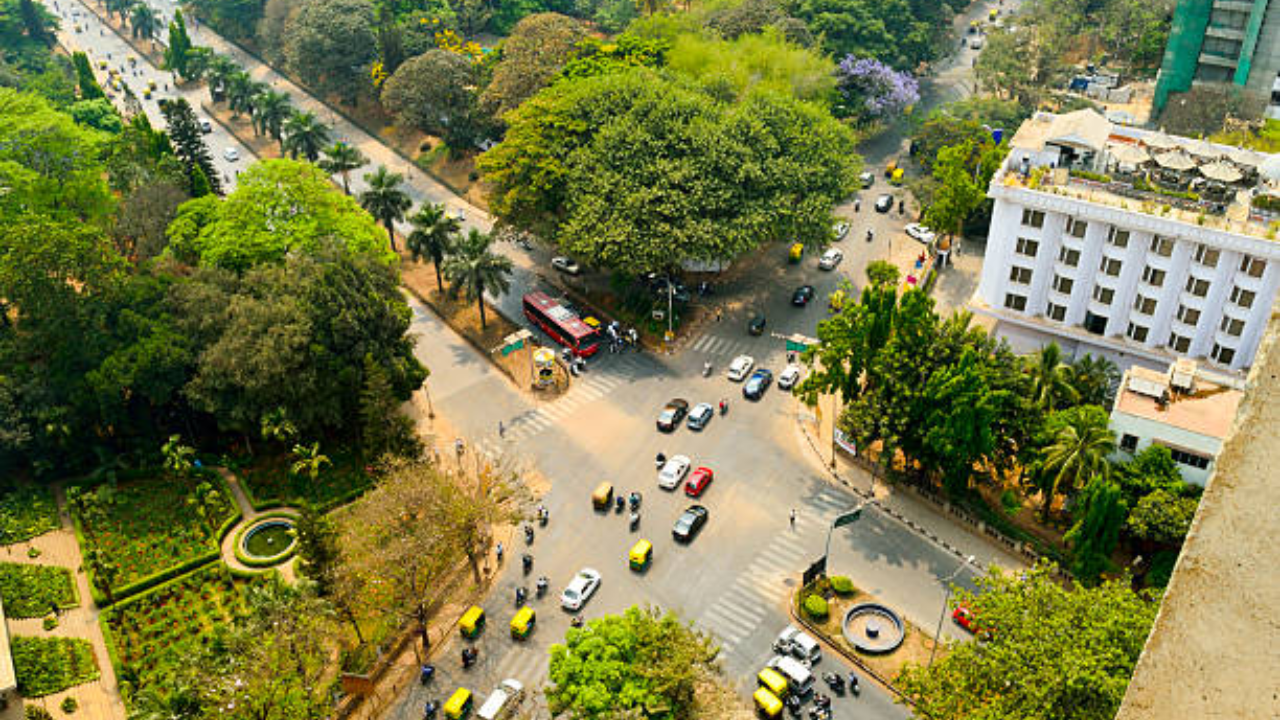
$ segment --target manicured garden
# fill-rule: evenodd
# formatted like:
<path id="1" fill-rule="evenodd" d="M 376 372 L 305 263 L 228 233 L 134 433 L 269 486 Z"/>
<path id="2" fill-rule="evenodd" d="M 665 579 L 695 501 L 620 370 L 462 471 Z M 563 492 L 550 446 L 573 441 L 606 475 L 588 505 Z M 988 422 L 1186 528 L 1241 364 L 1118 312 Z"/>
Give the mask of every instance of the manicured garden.
<path id="1" fill-rule="evenodd" d="M 11 649 L 19 692 L 27 698 L 40 697 L 95 680 L 101 675 L 95 660 L 90 642 L 75 638 L 39 638 L 16 636 L 11 639 Z"/>
<path id="2" fill-rule="evenodd" d="M 0 498 L 0 545 L 7 545 L 24 541 L 56 529 L 59 523 L 56 505 L 51 489 L 43 486 L 23 486 L 5 492 Z"/>
<path id="3" fill-rule="evenodd" d="M 327 510 L 350 501 L 373 485 L 374 478 L 366 469 L 364 462 L 356 454 L 337 454 L 330 456 L 331 464 L 324 467 L 313 481 L 308 475 L 291 473 L 291 456 L 283 454 L 264 458 L 238 471 L 238 475 L 254 506 L 259 509 L 269 506 L 309 504 L 322 510 Z"/>
<path id="4" fill-rule="evenodd" d="M 80 518 L 86 553 L 98 548 L 119 570 L 112 583 L 112 588 L 123 588 L 161 572 L 172 569 L 218 551 L 218 530 L 239 512 L 228 497 L 221 479 L 210 476 L 177 477 L 156 475 L 121 485 L 110 494 L 111 500 L 104 504 L 99 520 Z M 214 489 L 209 497 L 210 507 L 205 520 L 190 501 L 196 496 L 196 487 L 206 482 Z"/>
<path id="5" fill-rule="evenodd" d="M 11 618 L 30 618 L 41 617 L 51 612 L 53 608 L 69 608 L 77 606 L 77 597 L 71 573 L 67 568 L 49 566 L 6 563 L 0 563 L 0 598 L 3 602 L 5 615 Z"/>
<path id="6" fill-rule="evenodd" d="M 216 627 L 227 624 L 248 611 L 245 591 L 250 584 L 270 582 L 269 576 L 248 579 L 234 576 L 222 563 L 213 563 L 196 571 L 179 577 L 114 605 L 102 614 L 102 624 L 108 643 L 114 644 L 116 662 L 143 680 L 188 661 L 194 652 L 213 638 Z"/>

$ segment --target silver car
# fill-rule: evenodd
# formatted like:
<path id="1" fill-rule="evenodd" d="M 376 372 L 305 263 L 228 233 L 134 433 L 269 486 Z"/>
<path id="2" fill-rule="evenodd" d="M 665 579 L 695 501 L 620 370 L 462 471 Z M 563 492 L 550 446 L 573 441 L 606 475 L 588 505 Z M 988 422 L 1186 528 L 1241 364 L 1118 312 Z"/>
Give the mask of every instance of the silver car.
<path id="1" fill-rule="evenodd" d="M 572 611 L 580 610 L 597 589 L 601 581 L 601 573 L 591 568 L 583 568 L 574 577 L 561 595 L 561 604 L 564 609 Z"/>
<path id="2" fill-rule="evenodd" d="M 667 460 L 659 472 L 658 477 L 658 483 L 661 488 L 667 490 L 673 490 L 680 486 L 690 469 L 692 461 L 685 455 L 676 455 Z"/>
<path id="3" fill-rule="evenodd" d="M 819 261 L 819 267 L 824 270 L 832 270 L 843 260 L 843 254 L 839 249 L 831 248 L 824 252 Z"/>

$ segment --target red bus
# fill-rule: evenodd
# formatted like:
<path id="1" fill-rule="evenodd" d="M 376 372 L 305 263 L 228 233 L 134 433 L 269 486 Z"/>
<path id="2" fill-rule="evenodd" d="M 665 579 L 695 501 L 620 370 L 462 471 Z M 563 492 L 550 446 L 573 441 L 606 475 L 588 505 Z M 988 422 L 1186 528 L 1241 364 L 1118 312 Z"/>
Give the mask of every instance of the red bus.
<path id="1" fill-rule="evenodd" d="M 559 343 L 571 349 L 576 356 L 583 357 L 591 356 L 599 350 L 601 339 L 599 332 L 587 324 L 575 314 L 542 292 L 532 292 L 523 296 L 523 310 L 526 317 Z"/>

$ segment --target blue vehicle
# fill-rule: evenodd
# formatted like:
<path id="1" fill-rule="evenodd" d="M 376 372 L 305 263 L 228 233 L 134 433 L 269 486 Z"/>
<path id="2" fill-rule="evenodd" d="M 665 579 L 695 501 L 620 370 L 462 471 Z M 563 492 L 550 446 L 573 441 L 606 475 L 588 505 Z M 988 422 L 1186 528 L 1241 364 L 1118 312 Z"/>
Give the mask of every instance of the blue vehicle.
<path id="1" fill-rule="evenodd" d="M 773 374 L 770 370 L 764 369 L 758 369 L 752 374 L 743 387 L 743 394 L 746 399 L 753 400 L 759 400 L 772 382 L 773 378 Z"/>

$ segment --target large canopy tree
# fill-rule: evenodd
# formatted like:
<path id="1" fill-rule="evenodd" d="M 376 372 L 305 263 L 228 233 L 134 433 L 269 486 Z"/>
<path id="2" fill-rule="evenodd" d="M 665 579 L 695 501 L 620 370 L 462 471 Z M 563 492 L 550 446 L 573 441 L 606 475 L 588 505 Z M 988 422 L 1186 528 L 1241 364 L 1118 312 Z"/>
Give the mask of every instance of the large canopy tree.
<path id="1" fill-rule="evenodd" d="M 288 65 L 303 81 L 323 94 L 336 94 L 344 104 L 352 105 L 363 88 L 368 87 L 368 68 L 377 57 L 377 43 L 373 5 L 367 0 L 305 0 L 297 12 L 286 21 L 284 44 Z"/>
<path id="2" fill-rule="evenodd" d="M 386 80 L 382 90 L 383 106 L 397 115 L 401 122 L 443 139 L 450 148 L 457 150 L 470 150 L 480 138 L 482 127 L 477 111 L 477 66 L 467 57 L 441 49 L 435 49 L 407 61 Z"/>
<path id="3" fill-rule="evenodd" d="M 571 56 L 577 44 L 587 37 L 587 30 L 582 22 L 556 13 L 540 13 L 527 16 L 517 23 L 511 34 L 502 44 L 501 56 L 493 72 L 493 77 L 479 99 L 486 113 L 498 118 L 516 108 L 548 84 Z"/>

